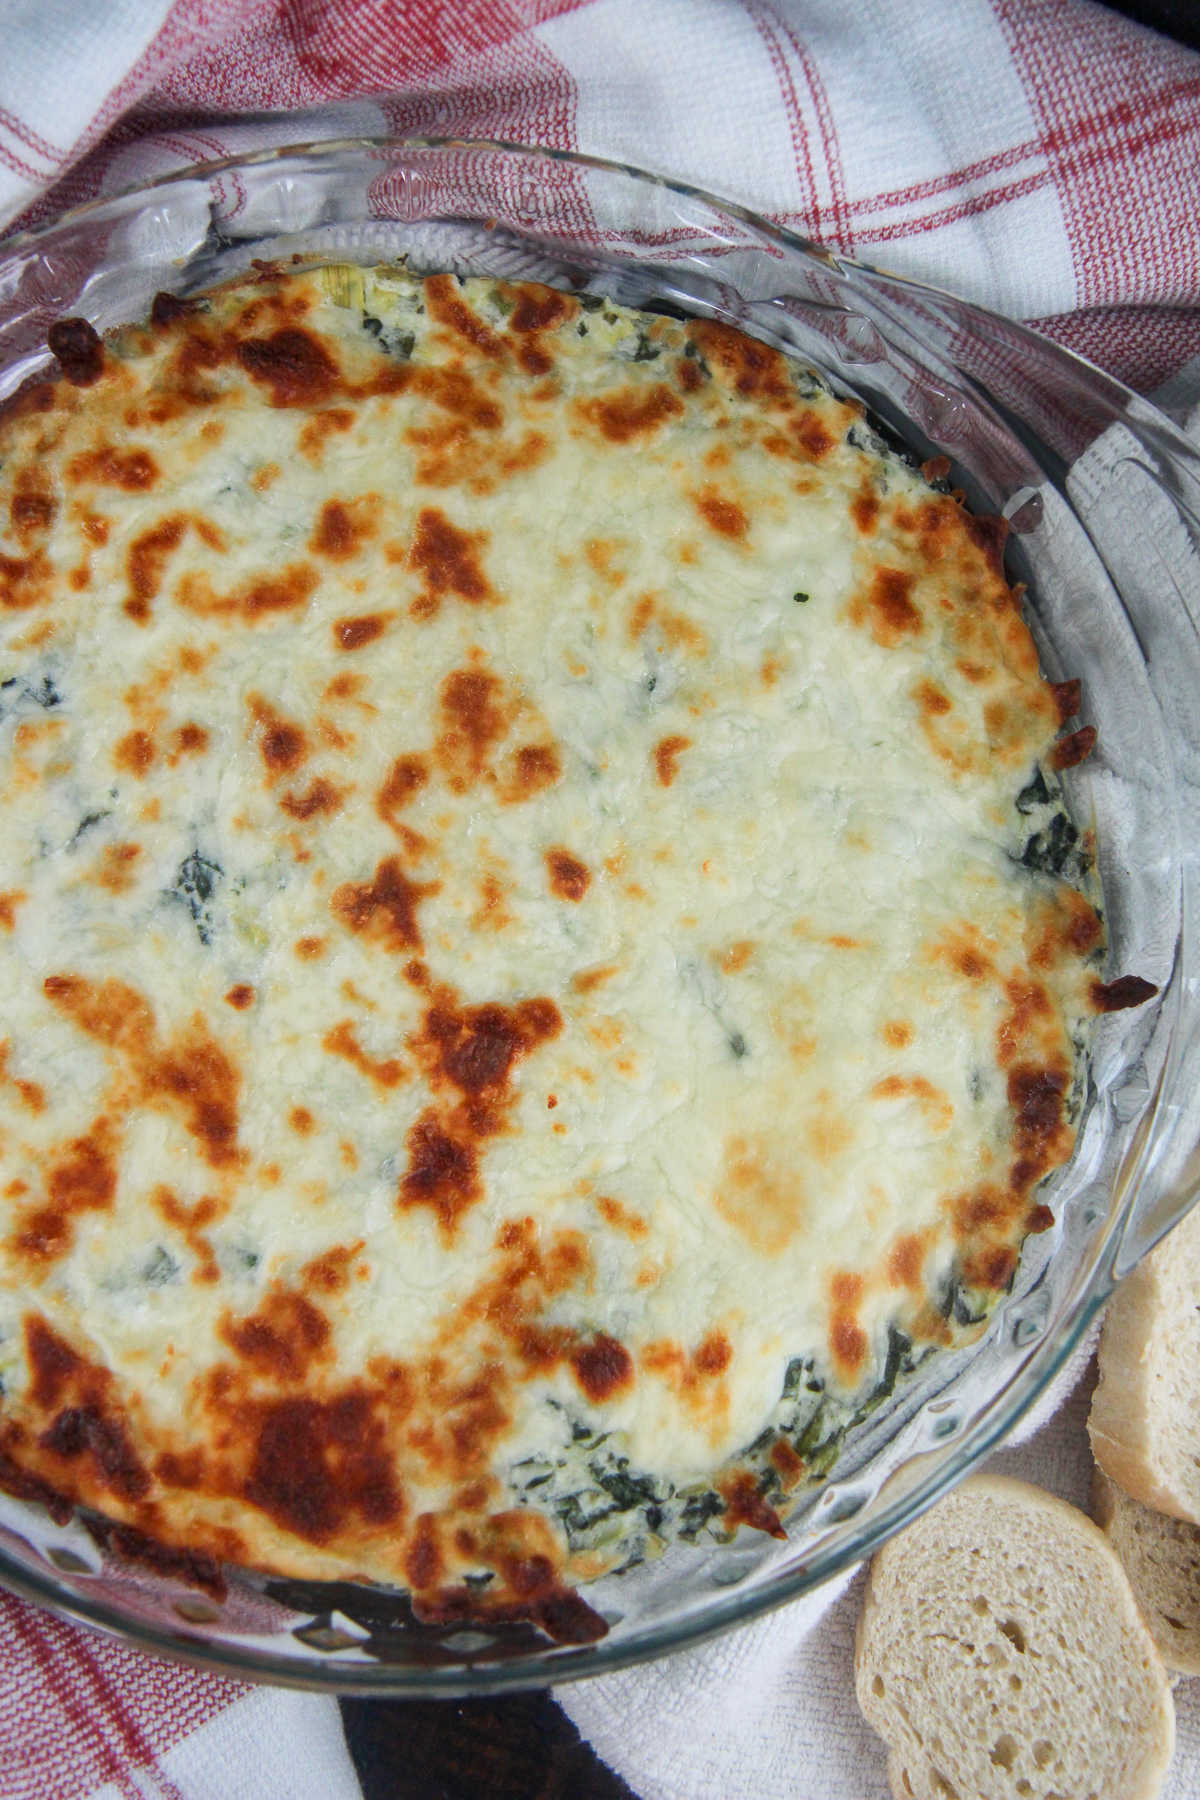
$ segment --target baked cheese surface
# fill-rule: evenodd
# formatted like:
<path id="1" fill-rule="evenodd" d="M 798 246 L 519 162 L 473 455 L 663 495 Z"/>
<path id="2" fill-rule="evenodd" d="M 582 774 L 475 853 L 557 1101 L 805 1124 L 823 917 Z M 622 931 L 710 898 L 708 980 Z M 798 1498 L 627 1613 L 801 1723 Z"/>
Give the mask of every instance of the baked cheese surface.
<path id="1" fill-rule="evenodd" d="M 897 1354 L 950 1339 L 954 1296 L 1003 1290 L 1025 1231 L 1049 1223 L 1035 1186 L 1071 1150 L 1077 1031 L 1102 925 L 1068 876 L 1086 860 L 1057 804 L 1053 744 L 1078 699 L 1046 684 L 992 533 L 876 440 L 860 415 L 774 351 L 723 326 L 655 318 L 538 287 L 337 267 L 265 271 L 106 342 L 62 336 L 63 378 L 23 394 L 0 424 L 0 981 L 4 995 L 0 1138 L 0 1442 L 7 1485 L 68 1496 L 167 1543 L 282 1572 L 399 1581 L 432 1604 L 469 1574 L 482 1603 L 530 1604 L 629 1555 L 636 1536 L 747 1522 L 769 1527 L 806 1468 L 814 1397 L 861 1403 Z"/>

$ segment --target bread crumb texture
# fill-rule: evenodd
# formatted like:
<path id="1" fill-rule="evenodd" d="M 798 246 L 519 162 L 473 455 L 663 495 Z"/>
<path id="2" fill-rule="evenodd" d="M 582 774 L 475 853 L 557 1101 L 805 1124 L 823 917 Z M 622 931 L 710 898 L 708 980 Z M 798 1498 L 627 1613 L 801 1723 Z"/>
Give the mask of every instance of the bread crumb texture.
<path id="1" fill-rule="evenodd" d="M 966 1482 L 880 1551 L 871 1566 L 856 1645 L 856 1692 L 865 1718 L 887 1743 L 889 1780 L 896 1800 L 1150 1800 L 1161 1792 L 1174 1747 L 1174 1713 L 1169 1680 L 1116 1555 L 1094 1523 L 1068 1504 L 1016 1480 L 983 1476 Z"/>
<path id="2" fill-rule="evenodd" d="M 1099 1468 L 1094 1473 L 1093 1511 L 1122 1563 L 1144 1619 L 1167 1666 L 1184 1675 L 1200 1675 L 1200 1527 L 1157 1512 L 1124 1494 Z"/>
<path id="3" fill-rule="evenodd" d="M 1100 1380 L 1090 1409 L 1089 1432 L 1096 1461 L 1123 1492 L 1158 1512 L 1200 1526 L 1200 1458 L 1197 1454 L 1196 1422 L 1200 1415 L 1200 1209 L 1194 1208 L 1124 1282 L 1108 1306 L 1100 1347 Z"/>

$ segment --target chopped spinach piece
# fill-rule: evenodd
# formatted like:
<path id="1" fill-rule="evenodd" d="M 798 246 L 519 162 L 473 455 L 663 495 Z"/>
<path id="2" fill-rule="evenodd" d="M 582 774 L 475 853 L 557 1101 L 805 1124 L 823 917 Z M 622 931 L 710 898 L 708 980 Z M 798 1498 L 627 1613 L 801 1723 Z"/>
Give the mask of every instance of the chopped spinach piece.
<path id="1" fill-rule="evenodd" d="M 80 822 L 67 847 L 72 848 L 96 825 L 109 815 L 107 811 L 98 811 L 86 814 Z"/>
<path id="2" fill-rule="evenodd" d="M 221 865 L 204 857 L 197 851 L 189 855 L 180 866 L 174 885 L 166 893 L 187 906 L 201 943 L 206 946 L 210 944 L 214 925 L 213 911 L 210 903 L 218 885 L 225 878 Z"/>
<path id="3" fill-rule="evenodd" d="M 987 1303 L 981 1305 L 972 1301 L 969 1291 L 958 1268 L 954 1268 L 949 1273 L 941 1290 L 935 1297 L 935 1305 L 943 1317 L 962 1326 L 976 1324 L 987 1316 Z"/>
<path id="4" fill-rule="evenodd" d="M 682 1538 L 693 1540 L 702 1528 L 713 1518 L 723 1513 L 724 1503 L 719 1495 L 710 1489 L 700 1493 L 689 1496 L 683 1507 L 679 1521 L 679 1533 Z"/>
<path id="5" fill-rule="evenodd" d="M 1027 814 L 1039 805 L 1049 804 L 1053 797 L 1044 777 L 1042 769 L 1038 765 L 1032 778 L 1016 797 L 1016 808 L 1023 814 Z"/>
<path id="6" fill-rule="evenodd" d="M 809 594 L 801 590 L 798 590 L 793 593 L 793 602 L 799 604 L 807 604 L 810 598 Z"/>
<path id="7" fill-rule="evenodd" d="M 141 1278 L 148 1286 L 165 1286 L 179 1274 L 180 1263 L 161 1245 L 157 1245 L 141 1271 Z"/>
<path id="8" fill-rule="evenodd" d="M 745 1057 L 748 1053 L 748 1046 L 745 1037 L 739 1032 L 735 1031 L 728 1038 L 729 1047 L 734 1057 L 739 1060 Z"/>
<path id="9" fill-rule="evenodd" d="M 1061 877 L 1066 871 L 1078 844 L 1079 833 L 1064 812 L 1055 814 L 1044 831 L 1036 832 L 1028 838 L 1021 855 L 1021 862 L 1026 868 Z"/>
<path id="10" fill-rule="evenodd" d="M 881 1400 L 892 1394 L 899 1375 L 911 1366 L 910 1354 L 912 1347 L 911 1339 L 892 1322 L 889 1326 L 888 1342 L 884 1368 L 879 1382 L 872 1396 L 872 1400 Z"/>
<path id="11" fill-rule="evenodd" d="M 587 312 L 599 311 L 605 304 L 603 296 L 588 292 L 580 292 L 577 297 L 580 307 Z"/>
<path id="12" fill-rule="evenodd" d="M 628 1510 L 656 1500 L 657 1496 L 654 1484 L 650 1478 L 642 1476 L 630 1476 L 627 1472 L 627 1460 L 622 1458 L 615 1468 L 605 1471 L 595 1465 L 591 1465 L 591 1471 L 600 1487 L 615 1501 L 618 1509 Z"/>
<path id="13" fill-rule="evenodd" d="M 661 347 L 651 342 L 646 332 L 638 331 L 637 336 L 637 344 L 632 360 L 636 363 L 658 359 L 661 354 Z"/>
<path id="14" fill-rule="evenodd" d="M 0 682 L 0 691 L 8 694 L 19 703 L 29 701 L 46 711 L 62 705 L 62 697 L 50 675 L 43 675 L 39 683 L 16 675 Z M 19 690 L 15 695 L 11 692 L 15 689 Z"/>
<path id="15" fill-rule="evenodd" d="M 362 320 L 364 329 L 377 338 L 383 333 L 383 321 L 376 316 L 364 313 Z"/>
<path id="16" fill-rule="evenodd" d="M 812 1364 L 808 1358 L 794 1358 L 788 1364 L 782 1390 L 782 1399 L 796 1399 L 804 1386 L 812 1390 Z M 821 1385 L 818 1381 L 817 1392 Z"/>

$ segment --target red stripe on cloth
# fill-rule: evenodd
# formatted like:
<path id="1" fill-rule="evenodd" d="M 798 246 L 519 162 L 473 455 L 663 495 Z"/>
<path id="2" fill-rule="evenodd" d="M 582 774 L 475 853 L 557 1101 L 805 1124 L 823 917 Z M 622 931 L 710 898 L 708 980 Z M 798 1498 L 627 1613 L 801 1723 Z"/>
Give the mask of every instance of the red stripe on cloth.
<path id="1" fill-rule="evenodd" d="M 65 1624 L 0 1593 L 0 1742 L 3 1746 L 0 1788 L 5 1800 L 76 1800 L 107 1780 L 128 1800 L 144 1800 L 150 1790 L 165 1800 L 183 1800 L 161 1768 L 160 1759 L 169 1749 L 249 1691 L 241 1684 L 167 1664 Z M 132 1779 L 135 1768 L 145 1771 L 140 1784 Z"/>
<path id="2" fill-rule="evenodd" d="M 180 1790 L 155 1763 L 155 1749 L 144 1730 L 136 1709 L 130 1705 L 123 1683 L 114 1679 L 96 1642 L 81 1633 L 75 1646 L 79 1660 L 100 1702 L 103 1717 L 110 1721 L 119 1739 L 124 1765 L 140 1769 L 153 1769 L 163 1800 L 185 1800 Z"/>
<path id="3" fill-rule="evenodd" d="M 1049 185 L 1052 179 L 1049 171 L 1045 169 L 985 193 L 969 196 L 926 214 L 919 214 L 895 223 L 858 231 L 857 238 L 858 248 L 915 236 L 954 224 L 1025 196 Z"/>
<path id="4" fill-rule="evenodd" d="M 71 1668 L 64 1664 L 52 1639 L 49 1621 L 28 1608 L 16 1607 L 10 1620 L 13 1635 L 26 1650 L 25 1665 L 35 1664 L 48 1690 L 35 1703 L 35 1714 L 52 1740 L 35 1762 L 28 1744 L 12 1760 L 20 1768 L 31 1800 L 53 1800 L 57 1794 L 72 1794 L 100 1779 L 116 1783 L 127 1800 L 137 1800 L 137 1793 L 87 1705 Z M 0 1732 L 6 1745 L 16 1749 L 21 1739 L 10 1736 L 9 1722 L 4 1719 Z M 6 1688 L 14 1675 L 14 1658 L 6 1654 Z"/>
<path id="5" fill-rule="evenodd" d="M 50 142 L 35 131 L 26 121 L 0 106 L 0 121 L 14 137 L 34 153 L 42 156 L 53 165 L 60 163 L 68 153 L 68 149 Z"/>
<path id="6" fill-rule="evenodd" d="M 794 214 L 809 235 L 819 239 L 822 228 L 822 212 L 815 170 L 809 147 L 807 130 L 791 73 L 777 38 L 777 22 L 773 14 L 764 17 L 765 9 L 751 0 L 747 0 L 747 10 L 767 49 L 787 114 L 796 170 L 807 193 L 809 203 Z"/>
<path id="7" fill-rule="evenodd" d="M 1200 355 L 1200 310 L 1193 307 L 1128 306 L 1095 308 L 1033 321 L 1034 327 L 1076 353 L 1101 366 L 1140 393 L 1151 394 L 1183 366 Z"/>
<path id="8" fill-rule="evenodd" d="M 1012 168 L 1040 153 L 1038 140 L 1029 140 L 953 170 L 942 176 L 934 177 L 900 188 L 857 199 L 847 200 L 847 211 L 854 219 L 905 206 L 915 205 L 922 200 L 938 197 Z"/>
<path id="9" fill-rule="evenodd" d="M 812 95 L 826 160 L 826 171 L 830 186 L 834 221 L 834 239 L 840 249 L 850 254 L 854 248 L 846 204 L 845 184 L 835 123 L 825 87 L 815 60 L 793 30 L 785 16 L 779 23 L 800 64 Z"/>
<path id="10" fill-rule="evenodd" d="M 991 0 L 1026 93 L 1061 202 L 1081 304 L 1194 298 L 1200 287 L 1200 236 L 1195 229 L 1196 170 L 1200 163 L 1200 60 L 1196 54 L 1112 15 L 1089 0 L 1047 0 L 1034 8 L 1015 0 Z M 1120 165 L 1120 188 L 1103 176 Z"/>
<path id="11" fill-rule="evenodd" d="M 45 171 L 34 168 L 0 141 L 0 159 L 10 168 L 24 179 L 33 182 L 42 182 L 45 178 Z"/>

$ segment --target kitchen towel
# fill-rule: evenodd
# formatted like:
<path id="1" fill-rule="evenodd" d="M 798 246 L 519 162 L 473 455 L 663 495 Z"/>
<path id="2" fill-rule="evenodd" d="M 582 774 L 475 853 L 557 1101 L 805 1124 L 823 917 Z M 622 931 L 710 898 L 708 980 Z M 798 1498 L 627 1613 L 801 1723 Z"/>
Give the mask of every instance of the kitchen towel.
<path id="1" fill-rule="evenodd" d="M 379 132 L 497 136 L 621 158 L 708 186 L 836 247 L 1030 320 L 1146 391 L 1173 374 L 1200 345 L 1200 57 L 1085 0 L 859 0 L 506 0 L 8 0 L 0 13 L 0 226 L 12 228 L 179 165 L 297 139 Z M 0 1597 L 0 1800 L 75 1800 L 75 1796 L 352 1796 L 357 1790 L 332 1701 L 248 1688 L 153 1662 Z M 854 1712 L 848 1686 L 855 1583 L 816 1624 L 817 1607 L 790 1609 L 692 1656 L 562 1694 L 573 1715 L 647 1800 L 787 1792 L 797 1800 L 884 1796 L 883 1757 Z M 1016 1461 L 1037 1479 L 1039 1445 L 1054 1446 L 1045 1478 L 1069 1490 L 1083 1435 L 1077 1399 Z M 1193 1699 L 1175 1769 L 1200 1792 L 1200 1743 Z M 722 1729 L 705 1762 L 686 1746 L 707 1711 Z"/>

